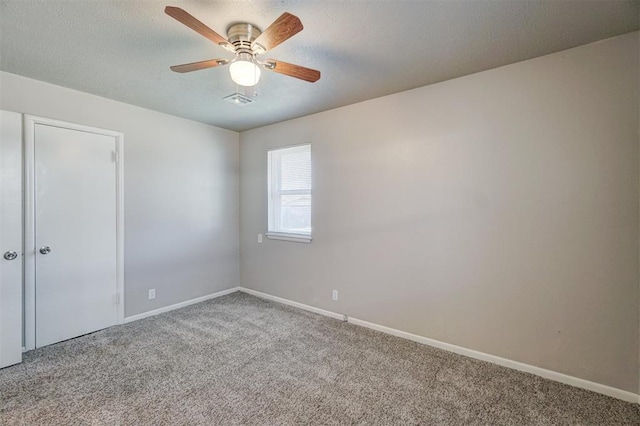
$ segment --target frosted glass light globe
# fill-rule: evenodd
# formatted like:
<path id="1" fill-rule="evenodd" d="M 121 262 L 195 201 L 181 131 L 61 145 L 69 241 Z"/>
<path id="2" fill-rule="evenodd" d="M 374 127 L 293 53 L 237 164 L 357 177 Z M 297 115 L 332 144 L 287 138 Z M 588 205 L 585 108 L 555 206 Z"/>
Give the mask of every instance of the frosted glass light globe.
<path id="1" fill-rule="evenodd" d="M 232 80 L 237 84 L 243 86 L 255 86 L 259 80 L 261 71 L 258 65 L 249 60 L 240 59 L 230 63 L 229 69 Z"/>

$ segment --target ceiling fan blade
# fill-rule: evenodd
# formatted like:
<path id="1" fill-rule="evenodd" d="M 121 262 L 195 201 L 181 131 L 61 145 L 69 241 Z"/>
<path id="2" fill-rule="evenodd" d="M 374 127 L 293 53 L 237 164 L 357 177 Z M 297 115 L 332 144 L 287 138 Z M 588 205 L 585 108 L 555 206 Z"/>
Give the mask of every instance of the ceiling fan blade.
<path id="1" fill-rule="evenodd" d="M 285 12 L 264 31 L 256 39 L 253 43 L 254 48 L 256 46 L 260 48 L 262 52 L 258 51 L 258 53 L 263 53 L 277 46 L 302 30 L 303 26 L 299 18 L 289 13 Z"/>
<path id="2" fill-rule="evenodd" d="M 182 9 L 177 7 L 167 6 L 165 9 L 165 13 L 198 33 L 213 42 L 229 50 L 230 46 L 233 51 L 231 44 L 223 37 L 214 31 L 191 15 Z"/>
<path id="3" fill-rule="evenodd" d="M 285 62 L 283 61 L 277 61 L 269 58 L 265 63 L 266 68 L 281 74 L 283 74 L 310 82 L 315 82 L 320 79 L 321 75 L 320 71 Z"/>
<path id="4" fill-rule="evenodd" d="M 208 60 L 197 62 L 179 65 L 171 66 L 170 69 L 175 72 L 184 73 L 204 69 L 216 67 L 222 65 L 226 65 L 229 61 L 226 59 L 211 59 L 213 60 Z"/>

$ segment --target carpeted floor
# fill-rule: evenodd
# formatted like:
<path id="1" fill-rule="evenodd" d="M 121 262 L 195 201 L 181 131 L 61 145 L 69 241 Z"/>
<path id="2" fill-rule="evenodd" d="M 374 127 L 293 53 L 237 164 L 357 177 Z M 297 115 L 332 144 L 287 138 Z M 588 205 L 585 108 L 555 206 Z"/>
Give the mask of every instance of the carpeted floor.
<path id="1" fill-rule="evenodd" d="M 443 424 L 466 425 L 564 425 L 640 425 L 639 406 L 416 343 L 240 293 L 233 294 L 26 353 L 22 364 L 0 370 L 0 425 L 290 425 L 422 425 Z"/>

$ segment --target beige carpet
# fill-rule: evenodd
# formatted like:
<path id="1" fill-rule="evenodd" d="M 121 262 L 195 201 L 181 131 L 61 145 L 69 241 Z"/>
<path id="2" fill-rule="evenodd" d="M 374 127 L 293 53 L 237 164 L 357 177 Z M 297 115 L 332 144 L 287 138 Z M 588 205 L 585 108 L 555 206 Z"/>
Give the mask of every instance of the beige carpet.
<path id="1" fill-rule="evenodd" d="M 434 424 L 481 425 L 640 425 L 639 406 L 484 362 L 478 361 L 239 293 L 28 352 L 22 364 L 0 370 L 0 425 L 293 425 L 430 425 Z"/>

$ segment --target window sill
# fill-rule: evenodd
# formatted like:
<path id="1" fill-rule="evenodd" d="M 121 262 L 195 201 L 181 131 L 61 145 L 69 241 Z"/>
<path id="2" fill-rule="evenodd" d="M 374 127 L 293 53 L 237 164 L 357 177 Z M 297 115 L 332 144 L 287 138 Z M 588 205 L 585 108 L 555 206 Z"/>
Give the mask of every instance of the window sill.
<path id="1" fill-rule="evenodd" d="M 287 241 L 292 242 L 305 243 L 309 244 L 312 240 L 312 236 L 307 236 L 294 234 L 278 233 L 265 233 L 266 237 L 269 239 Z"/>

